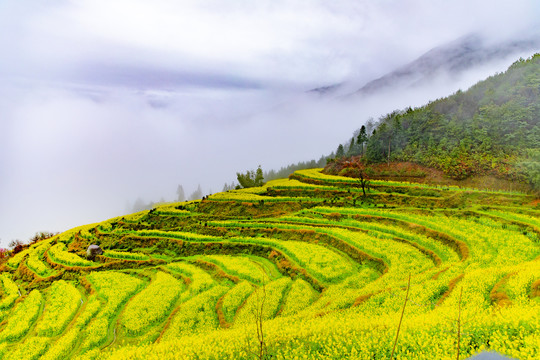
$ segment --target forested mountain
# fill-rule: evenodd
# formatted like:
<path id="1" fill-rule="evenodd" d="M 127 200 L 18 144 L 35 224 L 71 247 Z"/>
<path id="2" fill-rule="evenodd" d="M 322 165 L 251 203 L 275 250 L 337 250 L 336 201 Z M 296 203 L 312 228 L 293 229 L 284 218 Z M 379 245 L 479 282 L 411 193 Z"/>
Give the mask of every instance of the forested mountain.
<path id="1" fill-rule="evenodd" d="M 521 59 L 514 63 L 506 72 L 494 75 L 476 84 L 466 91 L 459 91 L 448 97 L 436 100 L 422 107 L 395 111 L 380 118 L 375 129 L 368 137 L 365 148 L 365 159 L 369 162 L 400 161 L 410 161 L 439 169 L 455 179 L 461 179 L 478 174 L 491 174 L 515 180 L 528 181 L 538 189 L 540 184 L 540 53 L 526 60 Z M 356 154 L 362 152 L 357 146 Z"/>

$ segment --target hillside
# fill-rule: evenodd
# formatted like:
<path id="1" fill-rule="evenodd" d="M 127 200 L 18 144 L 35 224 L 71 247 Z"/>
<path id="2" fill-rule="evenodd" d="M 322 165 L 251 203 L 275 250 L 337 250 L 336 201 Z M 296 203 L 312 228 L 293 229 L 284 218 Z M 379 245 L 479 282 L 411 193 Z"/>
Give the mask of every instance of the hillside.
<path id="1" fill-rule="evenodd" d="M 396 337 L 395 359 L 456 359 L 490 349 L 524 360 L 535 358 L 540 349 L 540 208 L 531 195 L 515 192 L 497 192 L 396 181 L 373 181 L 365 197 L 356 178 L 325 175 L 317 169 L 296 171 L 289 179 L 274 180 L 261 187 L 219 193 L 196 201 L 176 203 L 90 225 L 83 226 L 36 243 L 12 257 L 2 265 L 0 301 L 0 356 L 4 359 L 233 359 L 264 358 L 267 353 L 278 359 L 390 359 Z M 105 251 L 93 261 L 83 258 L 89 244 L 99 244 Z M 264 342 L 258 342 L 257 329 L 262 330 Z M 402 309 L 406 310 L 398 333 Z"/>
<path id="2" fill-rule="evenodd" d="M 540 191 L 540 53 L 528 59 L 515 62 L 506 72 L 498 74 L 476 84 L 466 91 L 459 91 L 451 96 L 434 101 L 422 107 L 395 111 L 382 117 L 364 139 L 354 138 L 351 154 L 364 154 L 367 162 L 376 163 L 391 161 L 408 161 L 441 170 L 450 177 L 456 179 L 463 179 L 476 175 L 490 175 L 527 184 Z M 358 144 L 361 139 L 362 145 Z"/>

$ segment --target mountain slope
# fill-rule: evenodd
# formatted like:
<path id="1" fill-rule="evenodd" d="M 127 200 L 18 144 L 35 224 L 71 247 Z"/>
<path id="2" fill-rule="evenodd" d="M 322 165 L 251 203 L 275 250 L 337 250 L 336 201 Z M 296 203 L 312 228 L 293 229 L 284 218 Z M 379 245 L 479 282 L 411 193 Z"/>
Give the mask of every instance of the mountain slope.
<path id="1" fill-rule="evenodd" d="M 156 358 L 241 359 L 267 353 L 278 359 L 306 358 L 311 359 L 389 359 L 406 290 L 410 299 L 396 350 L 397 358 L 422 359 L 455 359 L 455 326 L 462 328 L 462 357 L 488 348 L 524 360 L 536 357 L 539 337 L 536 327 L 540 306 L 538 294 L 540 274 L 540 210 L 531 205 L 533 197 L 525 194 L 482 191 L 389 181 L 374 181 L 365 197 L 356 179 L 326 175 L 317 170 L 299 170 L 288 179 L 275 180 L 261 187 L 217 193 L 201 200 L 163 205 L 154 209 L 76 228 L 28 247 L 2 264 L 0 310 L 0 356 L 4 359 L 141 359 Z M 93 261 L 85 259 L 85 249 L 91 244 L 99 244 L 105 251 Z M 264 342 L 258 341 L 256 328 L 263 330 Z M 462 308 L 458 324 L 457 308 Z"/>
<path id="2" fill-rule="evenodd" d="M 355 90 L 351 90 L 352 84 L 339 83 L 310 90 L 310 92 L 325 96 L 344 96 L 351 98 L 366 97 L 389 90 L 395 90 L 399 89 L 405 91 L 411 87 L 420 86 L 435 80 L 439 75 L 444 75 L 452 79 L 457 79 L 466 72 L 509 58 L 515 58 L 523 54 L 529 54 L 540 50 L 540 37 L 536 36 L 494 43 L 486 41 L 481 35 L 471 34 L 442 45 L 428 51 L 413 61 L 402 66 L 376 79 L 370 81 Z"/>
<path id="3" fill-rule="evenodd" d="M 540 39 L 518 40 L 494 44 L 488 43 L 479 35 L 469 35 L 448 44 L 432 49 L 414 61 L 394 71 L 366 84 L 351 95 L 368 95 L 391 88 L 405 88 L 420 85 L 431 80 L 440 74 L 445 74 L 456 78 L 466 71 L 499 60 L 525 52 L 536 51 L 540 49 Z"/>
<path id="4" fill-rule="evenodd" d="M 536 188 L 540 189 L 540 105 L 540 55 L 535 55 L 529 59 L 516 61 L 506 72 L 498 74 L 476 84 L 466 91 L 459 91 L 451 96 L 434 101 L 423 107 L 392 112 L 379 120 L 365 147 L 365 157 L 369 162 L 398 161 L 410 161 L 442 170 L 451 177 L 461 179 L 474 175 L 492 174 L 512 180 L 527 181 Z M 348 153 L 357 154 L 362 152 L 359 147 Z"/>

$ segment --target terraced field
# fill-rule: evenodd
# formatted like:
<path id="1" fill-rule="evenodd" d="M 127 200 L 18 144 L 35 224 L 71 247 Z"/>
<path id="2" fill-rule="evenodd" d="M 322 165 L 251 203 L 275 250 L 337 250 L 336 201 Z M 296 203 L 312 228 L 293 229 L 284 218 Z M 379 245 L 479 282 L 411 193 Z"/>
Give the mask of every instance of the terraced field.
<path id="1" fill-rule="evenodd" d="M 198 201 L 170 204 L 147 211 L 77 228 L 29 247 L 3 264 L 0 279 L 0 358 L 11 359 L 196 359 L 237 359 L 260 358 L 257 330 L 263 328 L 265 351 L 279 359 L 390 359 L 392 355 L 398 359 L 461 359 L 489 348 L 519 359 L 536 359 L 540 350 L 540 210 L 530 195 L 384 181 L 374 181 L 365 197 L 356 179 L 325 175 L 318 170 L 300 170 L 287 179 L 272 181 L 262 187 L 219 193 Z M 106 251 L 93 261 L 85 259 L 85 249 L 91 244 L 98 244 Z M 396 329 L 405 310 L 399 333 Z"/>

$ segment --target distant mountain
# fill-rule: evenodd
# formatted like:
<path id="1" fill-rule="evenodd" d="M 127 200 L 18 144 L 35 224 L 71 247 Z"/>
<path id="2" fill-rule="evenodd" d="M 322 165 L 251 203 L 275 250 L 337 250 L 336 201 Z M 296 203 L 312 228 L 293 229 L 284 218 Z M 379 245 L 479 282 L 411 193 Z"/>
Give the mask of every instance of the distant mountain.
<path id="1" fill-rule="evenodd" d="M 509 40 L 502 42 L 489 42 L 479 35 L 472 34 L 432 49 L 413 61 L 381 77 L 367 83 L 355 91 L 346 91 L 344 83 L 336 84 L 318 88 L 308 91 L 325 96 L 368 96 L 387 89 L 398 88 L 405 88 L 423 84 L 443 73 L 453 77 L 458 77 L 465 72 L 484 65 L 510 57 L 516 57 L 523 53 L 529 53 L 528 55 L 540 50 L 540 37 L 532 37 L 528 39 L 514 40 Z"/>
<path id="2" fill-rule="evenodd" d="M 540 49 L 540 38 L 515 41 L 509 41 L 501 43 L 488 43 L 481 37 L 477 35 L 471 35 L 459 39 L 448 44 L 432 49 L 414 61 L 388 74 L 367 83 L 353 94 L 358 95 L 369 95 L 388 88 L 397 86 L 402 87 L 413 86 L 428 81 L 439 73 L 444 72 L 451 76 L 457 76 L 466 71 L 493 61 L 506 58 L 514 54 Z"/>
<path id="3" fill-rule="evenodd" d="M 339 83 L 341 84 L 337 84 L 321 87 L 317 88 L 307 91 L 310 93 L 315 93 L 321 95 L 332 94 L 341 88 L 343 84 Z"/>

